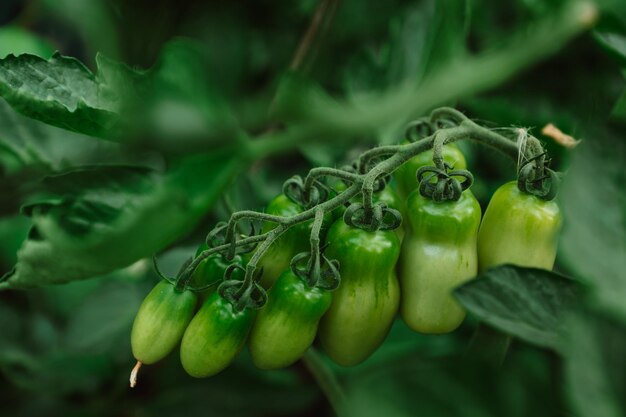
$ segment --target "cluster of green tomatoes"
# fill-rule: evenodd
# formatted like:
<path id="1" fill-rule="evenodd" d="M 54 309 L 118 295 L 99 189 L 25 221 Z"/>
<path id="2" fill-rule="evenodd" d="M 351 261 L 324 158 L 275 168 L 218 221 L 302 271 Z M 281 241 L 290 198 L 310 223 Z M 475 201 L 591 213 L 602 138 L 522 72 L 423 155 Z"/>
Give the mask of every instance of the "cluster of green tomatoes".
<path id="1" fill-rule="evenodd" d="M 333 361 L 344 366 L 356 365 L 369 357 L 383 342 L 398 312 L 409 327 L 419 333 L 438 334 L 454 331 L 464 319 L 465 313 L 452 294 L 453 289 L 488 268 L 505 263 L 548 269 L 553 268 L 561 216 L 557 204 L 520 191 L 515 182 L 504 184 L 494 194 L 483 216 L 480 205 L 469 190 L 463 191 L 458 201 L 436 202 L 421 195 L 415 177 L 416 170 L 432 163 L 432 150 L 413 157 L 394 173 L 395 183 L 374 194 L 374 200 L 401 211 L 403 224 L 395 230 L 368 231 L 349 226 L 343 220 L 343 206 L 325 215 L 323 226 L 325 256 L 338 262 L 342 282 L 334 291 L 307 285 L 289 266 L 294 255 L 308 250 L 312 221 L 296 225 L 280 236 L 263 256 L 258 266 L 264 268 L 260 283 L 268 291 L 266 305 L 258 311 L 250 308 L 239 309 L 212 288 L 199 292 L 179 288 L 165 280 L 159 282 L 143 301 L 134 323 L 131 336 L 133 354 L 139 363 L 151 364 L 165 357 L 180 344 L 180 361 L 188 374 L 195 377 L 211 376 L 226 368 L 247 343 L 254 363 L 261 369 L 274 369 L 288 366 L 300 359 L 317 337 L 322 348 Z M 218 252 L 202 261 L 192 276 L 194 288 L 220 283 L 226 269 L 234 262 L 246 263 L 241 254 L 228 261 Z M 281 216 L 292 216 L 302 212 L 303 208 L 282 194 L 269 203 L 265 213 Z M 466 165 L 463 155 L 454 144 L 443 147 L 443 157 L 448 165 L 464 170 Z"/>

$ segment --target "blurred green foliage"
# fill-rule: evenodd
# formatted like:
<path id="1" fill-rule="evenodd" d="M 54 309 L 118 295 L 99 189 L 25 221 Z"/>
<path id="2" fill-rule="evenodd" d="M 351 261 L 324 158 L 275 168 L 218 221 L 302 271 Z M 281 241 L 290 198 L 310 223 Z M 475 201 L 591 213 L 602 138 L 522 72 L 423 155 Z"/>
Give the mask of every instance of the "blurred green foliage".
<path id="1" fill-rule="evenodd" d="M 6 0 L 0 3 L 0 274 L 14 267 L 33 284 L 44 277 L 69 284 L 18 291 L 0 291 L 0 416 L 201 416 L 382 416 L 620 416 L 626 414 L 626 303 L 626 169 L 626 3 L 616 0 L 581 3 L 567 0 L 465 1 L 345 0 L 334 4 L 298 68 L 289 68 L 319 4 L 314 0 L 235 2 L 183 0 L 92 0 Z M 227 217 L 231 209 L 261 209 L 279 190 L 284 180 L 318 165 L 342 165 L 373 144 L 399 142 L 404 124 L 438 105 L 453 105 L 487 126 L 527 127 L 545 142 L 554 167 L 567 173 L 560 196 L 566 219 L 556 269 L 578 283 L 547 272 L 497 271 L 459 290 L 470 316 L 457 332 L 441 336 L 416 335 L 398 319 L 383 347 L 364 364 L 349 369 L 323 362 L 345 391 L 345 406 L 333 412 L 317 382 L 303 363 L 282 371 L 258 372 L 245 352 L 225 373 L 203 381 L 185 376 L 174 353 L 161 363 L 143 370 L 138 388 L 129 391 L 127 377 L 132 363 L 128 335 L 138 304 L 157 279 L 146 257 L 158 251 L 162 269 L 171 277 L 194 250 L 214 223 Z M 477 181 L 472 189 L 484 207 L 496 187 L 515 176 L 515 165 L 490 151 L 467 143 L 461 144 Z M 480 319 L 515 338 L 502 365 L 495 359 L 503 335 L 494 331 L 492 345 L 474 336 Z M 565 149 L 539 133 L 549 121 L 584 142 L 576 150 Z M 35 203 L 36 213 L 19 211 L 25 203 Z M 484 297 L 492 297 L 499 302 L 484 310 Z M 63 238 L 46 230 L 62 227 Z M 89 240 L 76 237 L 91 229 Z"/>

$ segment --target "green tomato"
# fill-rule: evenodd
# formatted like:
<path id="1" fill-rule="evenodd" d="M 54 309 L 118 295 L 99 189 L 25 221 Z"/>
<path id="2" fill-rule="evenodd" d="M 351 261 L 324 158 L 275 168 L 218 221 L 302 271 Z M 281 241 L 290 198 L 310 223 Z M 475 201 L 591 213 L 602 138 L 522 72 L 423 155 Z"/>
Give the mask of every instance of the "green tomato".
<path id="1" fill-rule="evenodd" d="M 224 273 L 228 266 L 234 263 L 243 265 L 243 261 L 241 255 L 237 255 L 229 262 L 221 253 L 215 253 L 210 255 L 202 261 L 200 263 L 192 275 L 191 280 L 192 285 L 196 288 L 200 288 L 209 285 L 213 285 L 205 290 L 198 292 L 199 296 L 202 301 L 206 300 L 216 289 L 219 282 L 223 279 Z M 235 269 L 233 273 L 232 279 L 236 279 L 243 280 L 245 273 L 239 269 Z M 196 257 L 202 252 L 208 249 L 208 245 L 204 242 L 198 249 L 196 253 Z"/>
<path id="2" fill-rule="evenodd" d="M 166 356 L 174 349 L 181 339 L 186 328 L 193 316 L 197 301 L 196 295 L 189 290 L 177 291 L 174 285 L 164 279 L 155 286 L 143 301 L 135 318 L 131 333 L 131 346 L 134 357 L 139 361 L 145 364 L 153 364 Z"/>
<path id="3" fill-rule="evenodd" d="M 407 210 L 410 214 L 407 219 L 407 235 L 403 243 L 399 266 L 399 274 L 402 296 L 400 311 L 404 321 L 411 329 L 423 333 L 436 334 L 449 332 L 457 328 L 465 318 L 465 312 L 452 295 L 452 289 L 477 275 L 477 234 L 481 216 L 480 206 L 470 191 L 463 192 L 459 201 L 436 202 L 422 196 L 417 189 L 407 199 Z"/>
<path id="4" fill-rule="evenodd" d="M 417 189 L 418 185 L 416 177 L 416 171 L 423 166 L 433 165 L 433 152 L 432 149 L 415 156 L 401 166 L 395 171 L 394 176 L 398 185 L 398 194 L 404 199 L 408 198 L 411 192 Z M 467 169 L 467 164 L 464 155 L 455 144 L 448 144 L 443 147 L 443 157 L 445 162 L 457 169 Z"/>
<path id="5" fill-rule="evenodd" d="M 395 266 L 400 253 L 400 244 L 396 235 L 390 231 L 369 232 L 348 226 L 340 218 L 330 229 L 327 237 L 328 247 L 325 253 L 329 259 L 336 259 L 340 262 L 341 284 L 333 294 L 333 302 L 320 324 L 319 335 L 322 346 L 327 353 L 336 363 L 346 366 L 356 365 L 369 357 L 385 339 L 398 309 L 400 292 L 395 270 Z"/>
<path id="6" fill-rule="evenodd" d="M 270 288 L 274 283 L 283 271 L 289 268 L 290 263 L 293 256 L 301 252 L 310 251 L 310 245 L 309 241 L 313 220 L 293 226 L 283 233 L 270 247 L 257 264 L 257 268 L 263 267 L 263 274 L 260 283 L 265 288 Z M 293 202 L 283 194 L 281 194 L 270 202 L 265 213 L 286 217 L 296 215 L 304 211 L 301 206 Z M 276 227 L 275 223 L 266 222 L 263 227 L 262 233 L 268 232 Z M 322 231 L 325 230 L 332 219 L 332 215 L 327 213 L 324 220 Z"/>
<path id="7" fill-rule="evenodd" d="M 220 296 L 218 292 L 214 292 L 207 299 L 188 325 L 181 342 L 180 355 L 182 366 L 189 375 L 199 378 L 215 375 L 227 367 L 238 354 L 244 346 L 254 318 L 254 311 L 246 308 L 242 311 L 236 311 L 233 305 L 228 301 Z"/>
<path id="8" fill-rule="evenodd" d="M 319 320 L 329 308 L 332 301 L 332 294 L 326 290 L 308 287 L 306 283 L 295 275 L 289 268 L 282 274 L 268 293 L 268 302 L 258 314 L 252 329 L 249 342 L 249 347 L 252 358 L 256 366 L 262 369 L 274 369 L 288 366 L 299 360 L 313 342 L 316 336 Z"/>
<path id="9" fill-rule="evenodd" d="M 552 270 L 556 256 L 558 238 L 562 223 L 562 217 L 559 207 L 555 201 L 546 201 L 532 195 L 521 192 L 517 187 L 517 183 L 513 181 L 503 185 L 495 192 L 490 201 L 481 224 L 478 237 L 478 251 L 479 271 L 483 272 L 492 267 L 508 263 L 526 267 L 534 267 Z"/>

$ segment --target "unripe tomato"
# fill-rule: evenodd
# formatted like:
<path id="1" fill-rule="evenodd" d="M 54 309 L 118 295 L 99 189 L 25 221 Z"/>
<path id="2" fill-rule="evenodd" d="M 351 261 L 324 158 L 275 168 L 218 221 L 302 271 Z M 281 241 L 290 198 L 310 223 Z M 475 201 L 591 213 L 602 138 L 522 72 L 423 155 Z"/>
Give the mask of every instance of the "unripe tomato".
<path id="1" fill-rule="evenodd" d="M 263 274 L 260 283 L 265 288 L 270 288 L 284 270 L 288 268 L 294 255 L 310 250 L 310 245 L 309 241 L 313 220 L 293 226 L 282 234 L 270 247 L 257 264 L 257 268 L 263 268 Z M 281 216 L 292 216 L 300 213 L 305 210 L 299 205 L 295 203 L 283 194 L 281 194 L 270 202 L 265 213 Z M 262 230 L 263 233 L 268 232 L 276 227 L 276 224 L 270 223 L 265 223 Z M 332 216 L 329 212 L 325 217 L 323 231 L 332 220 Z"/>
<path id="2" fill-rule="evenodd" d="M 416 176 L 416 172 L 420 167 L 433 165 L 433 151 L 431 149 L 415 156 L 401 166 L 395 171 L 394 176 L 398 185 L 398 193 L 402 199 L 406 199 L 412 191 L 418 188 Z M 445 162 L 456 169 L 467 169 L 467 164 L 464 156 L 456 144 L 448 144 L 443 147 L 443 157 Z"/>
<path id="3" fill-rule="evenodd" d="M 197 301 L 196 295 L 189 290 L 177 291 L 174 285 L 162 279 L 150 292 L 143 301 L 135 318 L 131 333 L 131 346 L 134 357 L 139 361 L 145 364 L 152 364 L 167 356 L 178 344 L 186 328 L 193 316 Z"/>
<path id="4" fill-rule="evenodd" d="M 434 334 L 450 332 L 458 327 L 465 317 L 465 312 L 452 295 L 452 289 L 477 275 L 477 235 L 481 214 L 480 206 L 470 191 L 464 191 L 458 201 L 436 202 L 423 196 L 416 190 L 407 199 L 407 235 L 403 243 L 399 266 L 399 273 L 401 289 L 401 314 L 406 324 L 415 331 Z"/>
<path id="5" fill-rule="evenodd" d="M 243 261 L 241 255 L 235 255 L 234 259 L 229 261 L 220 253 L 215 253 L 210 255 L 201 262 L 195 270 L 191 278 L 192 285 L 196 288 L 201 288 L 208 285 L 212 285 L 211 287 L 197 293 L 201 301 L 207 300 L 209 295 L 216 291 L 218 283 L 223 279 L 225 270 L 233 263 L 243 265 Z M 235 269 L 233 273 L 232 279 L 243 279 L 244 275 L 243 271 L 239 269 Z M 208 249 L 208 245 L 205 243 L 197 249 L 196 256 Z"/>
<path id="6" fill-rule="evenodd" d="M 370 356 L 384 340 L 397 312 L 399 301 L 399 287 L 395 271 L 395 265 L 400 253 L 400 242 L 393 231 L 383 231 L 369 232 L 348 226 L 340 218 L 330 229 L 327 237 L 328 247 L 325 254 L 331 259 L 336 259 L 340 262 L 341 283 L 338 289 L 334 291 L 332 304 L 320 323 L 319 335 L 322 346 L 327 353 L 336 363 L 346 366 L 356 365 Z"/>
<path id="7" fill-rule="evenodd" d="M 517 187 L 517 183 L 513 181 L 503 185 L 495 192 L 490 201 L 480 227 L 478 239 L 478 248 L 479 270 L 482 272 L 497 265 L 509 263 L 521 266 L 541 268 L 552 270 L 556 256 L 558 236 L 562 225 L 562 218 L 560 210 L 555 201 L 546 201 L 532 195 L 521 192 Z"/>
<path id="8" fill-rule="evenodd" d="M 300 359 L 306 350 L 310 347 L 316 336 L 319 320 L 330 306 L 332 299 L 332 294 L 328 291 L 315 287 L 311 288 L 288 268 L 279 278 L 273 287 L 269 290 L 267 303 L 259 312 L 252 329 L 249 341 L 249 347 L 252 358 L 256 366 L 262 369 L 274 369 L 288 366 Z"/>
<path id="9" fill-rule="evenodd" d="M 200 378 L 214 375 L 226 368 L 243 348 L 254 318 L 254 311 L 246 308 L 242 311 L 236 311 L 233 305 L 228 301 L 220 296 L 218 292 L 214 292 L 207 299 L 188 325 L 181 342 L 180 355 L 182 366 L 189 375 Z"/>

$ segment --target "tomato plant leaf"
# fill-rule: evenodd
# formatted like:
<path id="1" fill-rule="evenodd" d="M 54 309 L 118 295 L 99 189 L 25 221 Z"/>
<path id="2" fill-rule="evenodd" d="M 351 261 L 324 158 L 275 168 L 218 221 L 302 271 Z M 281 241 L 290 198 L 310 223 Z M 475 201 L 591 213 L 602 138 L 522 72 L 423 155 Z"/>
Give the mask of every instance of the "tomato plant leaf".
<path id="1" fill-rule="evenodd" d="M 105 160 L 109 163 L 117 163 L 139 159 L 129 154 L 123 154 L 119 145 L 108 141 L 102 141 L 88 136 L 54 127 L 22 115 L 14 111 L 5 100 L 0 99 L 0 167 L 5 175 L 17 174 L 26 170 L 47 173 L 64 170 L 87 164 L 94 164 Z"/>
<path id="2" fill-rule="evenodd" d="M 107 89 L 93 73 L 78 60 L 55 53 L 48 61 L 34 55 L 25 54 L 18 56 L 10 55 L 0 61 L 0 95 L 15 109 L 25 115 L 62 128 L 95 136 L 110 136 L 118 127 L 118 112 L 120 108 L 121 100 L 111 89 Z"/>
<path id="3" fill-rule="evenodd" d="M 139 288 L 135 286 L 122 284 L 118 282 L 104 287 L 84 299 L 82 304 L 75 309 L 70 317 L 67 330 L 64 336 L 65 345 L 73 352 L 88 352 L 92 354 L 105 353 L 109 351 L 117 344 L 128 344 L 128 338 L 133 320 L 141 302 L 143 295 Z M 98 327 L 93 325 L 99 323 Z"/>
<path id="4" fill-rule="evenodd" d="M 130 264 L 139 259 L 152 255 L 192 229 L 212 205 L 221 191 L 241 168 L 241 159 L 230 148 L 211 153 L 187 157 L 166 173 L 160 174 L 147 168 L 124 166 L 86 168 L 51 177 L 45 180 L 45 191 L 38 200 L 24 207 L 24 212 L 31 217 L 33 224 L 29 237 L 18 252 L 18 261 L 14 271 L 4 276 L 0 287 L 25 288 L 44 284 L 61 283 L 102 274 Z"/>
<path id="5" fill-rule="evenodd" d="M 600 47 L 618 61 L 622 66 L 626 65 L 626 20 L 624 20 L 624 9 L 622 4 L 620 11 L 618 7 L 618 3 L 614 3 L 613 7 L 607 7 L 603 18 L 592 32 L 593 37 Z"/>
<path id="6" fill-rule="evenodd" d="M 454 292 L 456 297 L 467 310 L 482 320 L 500 330 L 538 346 L 557 349 L 562 327 L 561 317 L 578 298 L 579 290 L 576 282 L 549 271 L 531 268 L 522 268 L 510 265 L 506 265 L 489 270 L 477 278 L 457 288 Z"/>
<path id="7" fill-rule="evenodd" d="M 350 95 L 381 90 L 398 85 L 409 79 L 418 82 L 438 68 L 452 60 L 461 58 L 465 52 L 465 35 L 463 30 L 466 18 L 464 1 L 460 0 L 441 2 L 430 0 L 408 8 L 400 17 L 390 22 L 387 38 L 382 44 L 370 42 L 359 49 L 343 72 L 343 84 Z"/>
<path id="8" fill-rule="evenodd" d="M 623 92 L 617 100 L 614 105 L 610 115 L 611 119 L 617 121 L 621 121 L 622 123 L 626 122 L 626 92 Z M 622 73 L 623 78 L 626 79 L 626 70 L 623 70 Z"/>
<path id="9" fill-rule="evenodd" d="M 589 286 L 593 297 L 606 309 L 626 320 L 626 281 L 623 274 L 626 269 L 626 196 L 623 191 L 623 185 L 626 181 L 626 145 L 619 135 L 615 136 L 603 129 L 595 129 L 595 136 L 584 141 L 576 148 L 568 174 L 564 180 L 560 195 L 565 221 L 559 249 L 559 259 L 572 275 Z"/>
<path id="10" fill-rule="evenodd" d="M 588 309 L 584 309 L 569 317 L 567 321 L 568 332 L 563 341 L 561 349 L 564 353 L 566 393 L 571 403 L 578 411 L 580 416 L 595 416 L 618 417 L 626 414 L 626 379 L 624 353 L 626 349 L 626 330 L 623 325 L 603 315 Z"/>
<path id="11" fill-rule="evenodd" d="M 128 121 L 130 135 L 150 137 L 150 145 L 166 151 L 194 151 L 232 141 L 237 127 L 237 123 L 213 78 L 206 76 L 211 70 L 205 46 L 189 39 L 177 38 L 170 41 L 162 48 L 158 61 L 145 75 L 147 86 L 131 105 L 134 111 L 132 119 Z M 124 83 L 131 78 L 122 76 L 120 90 L 125 90 Z M 114 66 L 111 72 L 114 76 L 119 73 Z"/>
<path id="12" fill-rule="evenodd" d="M 0 95 L 17 111 L 27 116 L 64 129 L 102 138 L 137 142 L 143 145 L 142 138 L 151 137 L 152 142 L 144 145 L 169 151 L 173 148 L 179 152 L 191 147 L 206 149 L 208 137 L 214 142 L 224 143 L 231 139 L 236 124 L 225 102 L 206 76 L 207 59 L 200 45 L 188 39 L 175 39 L 165 45 L 156 64 L 148 70 L 137 70 L 99 54 L 96 58 L 98 73 L 94 74 L 78 60 L 57 53 L 47 60 L 31 55 L 9 56 L 0 60 Z"/>

